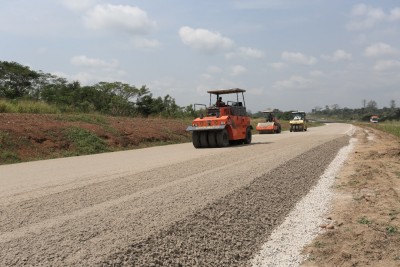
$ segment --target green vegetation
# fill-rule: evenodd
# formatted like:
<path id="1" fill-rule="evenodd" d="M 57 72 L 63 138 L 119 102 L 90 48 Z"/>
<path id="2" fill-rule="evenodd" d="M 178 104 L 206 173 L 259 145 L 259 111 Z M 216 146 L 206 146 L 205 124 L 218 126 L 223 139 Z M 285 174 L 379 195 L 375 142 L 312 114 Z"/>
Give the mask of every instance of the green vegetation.
<path id="1" fill-rule="evenodd" d="M 346 107 L 341 109 L 338 104 L 336 104 L 329 106 L 327 104 L 323 110 L 321 107 L 315 107 L 312 111 L 311 115 L 316 118 L 333 121 L 363 121 L 368 122 L 373 114 L 379 117 L 379 122 L 389 121 L 394 120 L 400 120 L 400 108 L 396 108 L 395 100 L 390 100 L 389 107 L 378 108 L 377 103 L 373 100 L 368 101 L 364 99 L 362 102 L 362 108 L 358 108 L 352 109 Z"/>
<path id="2" fill-rule="evenodd" d="M 387 234 L 392 235 L 397 233 L 398 231 L 397 227 L 390 225 L 387 227 L 386 226 L 386 230 Z"/>
<path id="3" fill-rule="evenodd" d="M 369 124 L 369 126 L 389 133 L 394 135 L 398 137 L 400 137 L 400 122 L 398 121 L 385 121 L 385 122 L 374 124 Z"/>
<path id="4" fill-rule="evenodd" d="M 27 67 L 15 62 L 0 61 L 0 99 L 5 99 L 0 102 L 0 112 L 41 113 L 58 113 L 62 112 L 91 113 L 97 113 L 115 116 L 140 116 L 161 115 L 167 117 L 182 117 L 193 115 L 193 109 L 191 105 L 184 108 L 179 107 L 171 96 L 167 95 L 163 97 L 153 97 L 149 89 L 144 85 L 139 88 L 129 84 L 118 82 L 100 82 L 96 84 L 88 86 L 83 86 L 77 81 L 69 82 L 65 79 L 57 76 L 39 71 L 34 71 Z"/>
<path id="5" fill-rule="evenodd" d="M 12 141 L 9 135 L 9 133 L 0 131 L 0 162 L 7 164 L 10 163 L 20 162 L 20 159 L 17 154 L 13 152 L 15 147 L 15 145 Z"/>
<path id="6" fill-rule="evenodd" d="M 70 140 L 75 147 L 77 152 L 73 154 L 73 155 L 92 154 L 105 152 L 109 151 L 105 142 L 101 139 L 95 134 L 87 130 L 77 127 L 73 127 L 66 130 L 65 133 L 66 137 Z"/>
<path id="7" fill-rule="evenodd" d="M 140 87 L 120 82 L 100 82 L 93 85 L 82 86 L 79 81 L 69 82 L 65 79 L 51 74 L 32 70 L 28 67 L 15 62 L 0 61 L 0 112 L 41 113 L 94 113 L 115 116 L 159 116 L 177 118 L 194 117 L 196 113 L 192 104 L 181 108 L 169 94 L 163 97 L 154 97 L 148 88 L 144 84 Z M 347 121 L 351 120 L 368 121 L 371 115 L 378 115 L 380 122 L 392 120 L 400 120 L 400 108 L 396 108 L 395 100 L 391 100 L 389 108 L 378 109 L 376 102 L 363 100 L 363 108 L 357 109 L 341 108 L 336 104 L 323 108 L 315 107 L 309 117 L 339 121 Z M 277 109 L 274 111 L 278 119 L 284 122 L 290 119 L 291 111 L 281 111 Z M 254 118 L 263 118 L 263 112 L 252 114 L 248 113 Z"/>
<path id="8" fill-rule="evenodd" d="M 322 242 L 317 240 L 317 241 L 314 242 L 314 247 L 318 248 L 322 248 L 326 246 L 326 244 Z"/>
<path id="9" fill-rule="evenodd" d="M 24 113 L 47 114 L 56 114 L 62 112 L 56 107 L 58 106 L 53 105 L 40 101 L 25 100 L 19 101 L 15 100 L 9 101 L 0 99 L 0 112 L 7 113 Z"/>
<path id="10" fill-rule="evenodd" d="M 365 217 L 361 217 L 358 221 L 358 223 L 368 225 L 372 223 L 369 219 Z"/>

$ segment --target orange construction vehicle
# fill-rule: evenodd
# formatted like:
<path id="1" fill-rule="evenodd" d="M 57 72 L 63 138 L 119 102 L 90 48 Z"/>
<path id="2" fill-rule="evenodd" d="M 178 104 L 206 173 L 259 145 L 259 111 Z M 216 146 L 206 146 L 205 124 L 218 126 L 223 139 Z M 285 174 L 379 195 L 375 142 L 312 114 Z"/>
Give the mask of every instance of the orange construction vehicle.
<path id="1" fill-rule="evenodd" d="M 194 104 L 195 110 L 197 106 L 204 106 L 203 110 L 207 114 L 201 114 L 198 118 L 194 119 L 191 126 L 188 126 L 186 130 L 192 132 L 192 143 L 195 148 L 224 147 L 234 143 L 241 144 L 250 144 L 252 139 L 252 127 L 250 124 L 250 119 L 246 112 L 244 97 L 244 89 L 235 88 L 231 89 L 224 89 L 207 91 L 210 95 L 210 102 L 209 106 L 202 104 Z M 223 102 L 222 95 L 226 96 L 230 96 L 234 99 Z M 213 96 L 217 96 L 215 102 L 213 102 Z M 241 101 L 239 101 L 239 93 L 241 96 Z M 235 99 L 232 95 L 236 95 Z"/>
<path id="2" fill-rule="evenodd" d="M 266 118 L 266 122 L 261 122 L 257 124 L 256 129 L 260 134 L 269 133 L 281 133 L 281 125 L 279 122 L 279 121 L 274 114 L 273 110 L 267 110 L 261 112 L 264 113 Z"/>

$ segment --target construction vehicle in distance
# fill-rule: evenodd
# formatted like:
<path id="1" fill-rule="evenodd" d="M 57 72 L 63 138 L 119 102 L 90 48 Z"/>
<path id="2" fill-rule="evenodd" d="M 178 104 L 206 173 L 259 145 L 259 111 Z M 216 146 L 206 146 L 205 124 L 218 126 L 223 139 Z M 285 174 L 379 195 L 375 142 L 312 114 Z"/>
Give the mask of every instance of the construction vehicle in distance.
<path id="1" fill-rule="evenodd" d="M 281 133 L 281 125 L 275 115 L 273 110 L 266 110 L 261 112 L 265 114 L 266 122 L 261 122 L 257 124 L 256 129 L 260 134 L 269 133 Z"/>
<path id="2" fill-rule="evenodd" d="M 207 91 L 210 95 L 210 102 L 209 106 L 202 104 L 194 104 L 194 108 L 196 111 L 196 106 L 204 106 L 205 115 L 201 113 L 199 117 L 194 119 L 191 125 L 187 127 L 186 131 L 192 131 L 192 143 L 195 148 L 221 147 L 225 147 L 231 144 L 250 144 L 252 139 L 252 127 L 250 124 L 250 117 L 247 116 L 244 98 L 244 92 L 247 90 L 236 88 L 231 89 L 224 89 Z M 222 102 L 222 98 L 221 95 L 228 95 L 236 94 L 236 98 L 232 101 Z M 213 96 L 216 96 L 216 100 L 215 104 L 212 104 L 212 100 Z M 239 94 L 241 94 L 241 101 L 239 101 Z"/>
<path id="3" fill-rule="evenodd" d="M 307 131 L 307 126 L 306 113 L 303 111 L 293 111 L 292 114 L 290 122 L 289 120 L 290 126 L 290 132 L 295 131 Z"/>
<path id="4" fill-rule="evenodd" d="M 370 117 L 370 122 L 373 123 L 378 123 L 379 121 L 379 117 L 376 115 L 374 115 Z"/>

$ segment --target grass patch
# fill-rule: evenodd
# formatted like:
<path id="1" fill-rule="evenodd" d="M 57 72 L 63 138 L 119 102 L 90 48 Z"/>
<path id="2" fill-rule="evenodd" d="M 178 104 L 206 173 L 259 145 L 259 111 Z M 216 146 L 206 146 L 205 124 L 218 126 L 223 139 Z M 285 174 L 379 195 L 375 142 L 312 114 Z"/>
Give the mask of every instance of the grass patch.
<path id="1" fill-rule="evenodd" d="M 46 114 L 57 114 L 61 112 L 59 108 L 57 106 L 48 104 L 44 102 L 37 101 L 21 100 L 10 100 L 12 101 L 4 100 L 0 100 L 0 112 L 5 113 L 23 113 Z"/>
<path id="2" fill-rule="evenodd" d="M 7 132 L 0 131 L 0 160 L 1 164 L 7 164 L 20 162 L 21 160 L 18 155 L 13 150 L 15 147 L 15 145 L 10 137 L 10 134 Z"/>
<path id="3" fill-rule="evenodd" d="M 118 132 L 117 130 L 111 127 L 105 116 L 100 115 L 96 114 L 74 114 L 62 115 L 60 114 L 56 119 L 61 121 L 76 122 L 80 122 L 97 125 L 102 126 L 102 128 L 106 131 L 115 135 L 119 133 Z"/>
<path id="4" fill-rule="evenodd" d="M 21 160 L 17 154 L 13 152 L 6 150 L 1 150 L 0 155 L 0 160 L 1 164 L 8 164 L 21 162 Z"/>
<path id="5" fill-rule="evenodd" d="M 398 231 L 397 227 L 390 225 L 387 227 L 386 228 L 386 233 L 390 235 L 396 234 Z"/>
<path id="6" fill-rule="evenodd" d="M 324 243 L 320 241 L 315 241 L 314 243 L 314 247 L 318 248 L 322 248 L 325 247 L 325 243 Z"/>
<path id="7" fill-rule="evenodd" d="M 361 224 L 368 225 L 372 223 L 367 217 L 362 217 L 360 218 L 359 218 L 357 222 Z"/>
<path id="8" fill-rule="evenodd" d="M 377 129 L 394 135 L 398 137 L 400 137 L 400 121 L 384 121 L 386 122 L 382 122 L 375 124 L 368 124 L 369 127 Z"/>
<path id="9" fill-rule="evenodd" d="M 68 140 L 74 145 L 76 149 L 76 153 L 72 152 L 72 153 L 67 155 L 73 155 L 90 154 L 101 153 L 109 151 L 106 144 L 103 140 L 93 133 L 84 129 L 76 127 L 73 127 L 66 130 L 65 134 Z"/>

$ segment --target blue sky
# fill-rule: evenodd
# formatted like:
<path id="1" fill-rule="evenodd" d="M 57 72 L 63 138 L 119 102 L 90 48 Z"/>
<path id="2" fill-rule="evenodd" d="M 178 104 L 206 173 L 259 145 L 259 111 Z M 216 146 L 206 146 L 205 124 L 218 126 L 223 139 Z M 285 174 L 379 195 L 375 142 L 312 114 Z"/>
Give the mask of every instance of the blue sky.
<path id="1" fill-rule="evenodd" d="M 138 1 L 108 0 L 6 0 L 0 2 L 0 60 L 17 62 L 70 80 L 78 80 L 83 85 L 90 85 L 102 81 L 120 81 L 139 87 L 145 84 L 155 96 L 171 95 L 181 107 L 196 103 L 208 103 L 207 89 L 240 88 L 246 89 L 246 105 L 253 113 L 268 108 L 278 108 L 282 110 L 293 110 L 297 109 L 309 111 L 318 106 L 323 108 L 336 104 L 340 107 L 359 108 L 364 100 L 375 100 L 380 108 L 389 106 L 392 99 L 400 107 L 400 2 L 385 0 L 381 1 L 263 0 L 142 0 Z"/>

